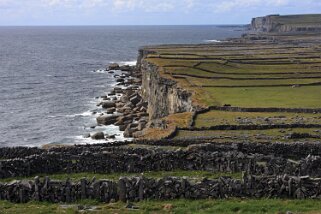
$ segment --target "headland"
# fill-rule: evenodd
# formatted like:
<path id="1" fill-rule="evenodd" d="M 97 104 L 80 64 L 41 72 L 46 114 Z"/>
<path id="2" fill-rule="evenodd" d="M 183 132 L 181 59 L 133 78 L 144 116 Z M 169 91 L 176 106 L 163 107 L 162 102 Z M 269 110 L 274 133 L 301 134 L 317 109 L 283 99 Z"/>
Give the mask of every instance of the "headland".
<path id="1" fill-rule="evenodd" d="M 108 113 L 97 116 L 97 123 L 104 125 L 115 124 L 125 131 L 125 135 L 134 139 L 134 141 L 92 145 L 83 145 L 45 149 L 41 148 L 0 148 L 1 165 L 0 178 L 4 180 L 0 185 L 0 198 L 14 202 L 24 203 L 32 200 L 37 201 L 74 203 L 80 200 L 93 199 L 104 203 L 127 202 L 126 209 L 140 209 L 131 203 L 147 200 L 193 200 L 216 199 L 238 198 L 247 200 L 290 199 L 298 199 L 317 205 L 319 201 L 308 200 L 321 198 L 321 74 L 320 15 L 294 16 L 272 16 L 253 19 L 250 32 L 240 37 L 213 44 L 185 45 L 168 45 L 144 47 L 140 49 L 136 67 L 120 68 L 131 72 L 118 78 L 119 85 L 109 96 L 121 95 L 115 101 L 107 96 L 101 105 Z M 107 137 L 98 133 L 91 138 L 103 139 Z M 110 65 L 108 70 L 120 69 L 118 65 Z M 173 210 L 172 204 L 163 209 Z M 59 180 L 50 180 L 51 176 Z M 98 178 L 91 179 L 90 175 Z"/>

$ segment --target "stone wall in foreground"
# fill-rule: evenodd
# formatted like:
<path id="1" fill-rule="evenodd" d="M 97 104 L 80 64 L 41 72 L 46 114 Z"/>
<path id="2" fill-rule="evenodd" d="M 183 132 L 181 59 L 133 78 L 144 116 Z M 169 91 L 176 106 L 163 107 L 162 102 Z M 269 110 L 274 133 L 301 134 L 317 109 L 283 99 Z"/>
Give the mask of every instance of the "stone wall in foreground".
<path id="1" fill-rule="evenodd" d="M 72 173 L 88 172 L 97 173 L 112 173 L 116 172 L 123 173 L 140 173 L 148 171 L 198 170 L 213 172 L 230 172 L 234 173 L 246 171 L 248 174 L 257 175 L 275 175 L 284 174 L 304 176 L 308 175 L 316 177 L 321 177 L 321 157 L 309 155 L 304 158 L 290 158 L 279 156 L 272 154 L 267 155 L 256 153 L 246 153 L 238 151 L 218 151 L 213 148 L 204 146 L 192 146 L 187 149 L 169 150 L 158 149 L 128 148 L 105 148 L 95 152 L 85 151 L 78 154 L 59 152 L 51 152 L 14 159 L 0 160 L 0 178 L 33 176 L 39 174 Z"/>
<path id="2" fill-rule="evenodd" d="M 315 142 L 272 143 L 238 142 L 240 143 L 232 142 L 217 143 L 211 139 L 181 139 L 179 140 L 167 139 L 154 141 L 142 140 L 132 142 L 119 142 L 90 145 L 78 145 L 70 147 L 64 147 L 47 149 L 22 147 L 6 147 L 0 148 L 0 162 L 8 159 L 25 158 L 29 156 L 36 155 L 52 154 L 57 153 L 67 157 L 71 155 L 77 155 L 87 153 L 98 153 L 102 151 L 111 151 L 112 147 L 116 149 L 133 143 L 138 145 L 153 146 L 152 149 L 157 148 L 160 146 L 175 146 L 195 150 L 195 152 L 200 151 L 224 152 L 233 151 L 241 152 L 247 154 L 259 154 L 279 156 L 286 158 L 299 159 L 307 157 L 308 155 L 321 156 L 321 143 Z"/>
<path id="3" fill-rule="evenodd" d="M 9 183 L 0 183 L 0 200 L 8 200 L 14 202 L 23 203 L 31 200 L 52 202 L 56 203 L 61 202 L 74 202 L 83 199 L 94 199 L 102 202 L 129 201 L 138 201 L 148 199 L 160 199 L 164 200 L 185 198 L 186 199 L 219 199 L 232 197 L 263 198 L 261 197 L 278 198 L 295 198 L 299 199 L 310 198 L 321 198 L 321 180 L 307 177 L 294 177 L 284 175 L 280 176 L 263 177 L 249 176 L 244 176 L 243 179 L 234 179 L 227 177 L 212 180 L 204 179 L 198 182 L 194 182 L 186 178 L 168 177 L 160 179 L 153 179 L 141 177 L 121 177 L 118 182 L 107 180 L 92 180 L 82 179 L 77 182 L 72 182 L 68 179 L 65 181 L 54 181 L 47 178 L 41 180 L 37 177 L 32 181 L 16 181 Z"/>

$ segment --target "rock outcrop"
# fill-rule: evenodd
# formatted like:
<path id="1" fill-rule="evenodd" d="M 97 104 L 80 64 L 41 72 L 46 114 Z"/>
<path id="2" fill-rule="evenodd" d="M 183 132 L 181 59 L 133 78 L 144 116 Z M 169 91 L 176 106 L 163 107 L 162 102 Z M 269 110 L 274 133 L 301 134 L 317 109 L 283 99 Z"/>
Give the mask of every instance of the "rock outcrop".
<path id="1" fill-rule="evenodd" d="M 186 90 L 180 87 L 175 80 L 168 79 L 160 74 L 160 68 L 156 65 L 152 63 L 145 59 L 146 55 L 150 53 L 146 50 L 140 50 L 140 54 L 138 59 L 138 63 L 137 67 L 141 70 L 142 78 L 142 84 L 141 93 L 144 100 L 148 103 L 148 107 L 149 119 L 152 120 L 161 118 L 176 113 L 189 112 L 193 111 L 192 101 L 191 98 L 192 94 Z"/>

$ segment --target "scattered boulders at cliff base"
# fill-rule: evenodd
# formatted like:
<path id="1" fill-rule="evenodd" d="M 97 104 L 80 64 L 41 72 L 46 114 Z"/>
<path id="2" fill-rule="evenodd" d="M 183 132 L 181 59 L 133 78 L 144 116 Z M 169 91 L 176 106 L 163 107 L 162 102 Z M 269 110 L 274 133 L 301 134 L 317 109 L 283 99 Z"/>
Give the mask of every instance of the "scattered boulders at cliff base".
<path id="1" fill-rule="evenodd" d="M 136 66 L 126 65 L 121 65 L 121 66 L 117 63 L 111 63 L 110 65 L 109 63 L 107 70 L 119 70 L 127 72 L 133 72 L 135 70 Z M 128 75 L 126 74 L 124 75 L 128 77 Z M 111 71 L 110 73 L 112 73 Z"/>
<path id="2" fill-rule="evenodd" d="M 106 109 L 104 113 L 100 114 L 96 119 L 98 125 L 114 125 L 118 126 L 120 131 L 124 131 L 124 137 L 132 137 L 135 132 L 141 131 L 146 127 L 148 120 L 148 115 L 147 111 L 148 103 L 144 101 L 140 93 L 140 87 L 142 81 L 140 75 L 135 74 L 136 66 L 124 65 L 120 66 L 120 65 L 116 63 L 109 64 L 108 70 L 120 70 L 125 72 L 121 74 L 115 73 L 113 76 L 118 86 L 114 88 L 108 94 L 108 96 L 104 95 L 100 97 L 103 101 L 96 105 Z M 109 138 L 107 135 L 105 138 Z"/>

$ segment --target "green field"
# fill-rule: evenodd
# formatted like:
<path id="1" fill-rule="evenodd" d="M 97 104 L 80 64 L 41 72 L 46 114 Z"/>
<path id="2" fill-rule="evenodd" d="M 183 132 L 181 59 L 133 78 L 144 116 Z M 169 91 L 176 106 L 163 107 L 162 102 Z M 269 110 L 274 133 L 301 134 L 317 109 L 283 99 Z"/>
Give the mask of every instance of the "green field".
<path id="1" fill-rule="evenodd" d="M 251 42 L 242 42 L 236 43 L 230 42 L 207 45 L 179 45 L 151 47 L 153 54 L 147 55 L 145 60 L 160 67 L 161 74 L 176 81 L 180 87 L 186 89 L 192 93 L 192 101 L 194 106 L 205 107 L 229 106 L 243 108 L 276 108 L 321 109 L 321 45 L 317 42 L 320 35 L 308 33 L 291 35 L 271 34 L 266 36 L 276 37 L 283 42 L 269 43 L 265 41 Z M 302 114 L 273 112 L 269 113 L 263 112 L 247 112 L 212 111 L 197 115 L 194 124 L 194 128 L 203 128 L 224 125 L 273 125 L 298 124 L 317 125 L 321 124 L 320 114 Z M 294 130 L 281 129 L 277 130 L 247 130 L 225 131 L 214 130 L 210 131 L 178 131 L 176 138 L 211 138 L 220 142 L 229 141 L 250 140 L 256 142 L 266 142 L 273 141 L 294 142 L 295 138 L 290 140 L 286 137 L 295 131 Z M 300 133 L 308 133 L 314 136 L 314 139 L 304 139 L 311 142 L 320 141 L 318 129 L 295 129 Z M 278 17 L 282 23 L 289 22 L 301 17 L 291 16 Z M 304 22 L 316 22 L 321 16 L 306 16 Z M 296 44 L 292 42 L 296 38 L 308 43 L 312 41 L 313 45 Z"/>
<path id="2" fill-rule="evenodd" d="M 235 213 L 244 214 L 252 213 L 273 214 L 286 214 L 286 212 L 315 214 L 320 213 L 321 207 L 321 200 L 286 200 L 264 199 L 257 200 L 253 199 L 243 199 L 207 200 L 182 200 L 154 201 L 146 201 L 134 203 L 135 209 L 128 209 L 126 204 L 121 202 L 105 204 L 95 201 L 83 201 L 73 204 L 53 204 L 42 202 L 32 202 L 25 204 L 14 204 L 9 202 L 3 201 L 0 202 L 0 213 L 9 214 L 57 214 L 64 213 L 68 214 L 81 213 L 133 213 L 137 214 L 162 213 L 193 214 L 210 214 L 214 213 L 231 214 Z"/>
<path id="3" fill-rule="evenodd" d="M 208 127 L 218 125 L 247 125 L 254 124 L 258 125 L 281 124 L 292 124 L 296 123 L 305 124 L 321 124 L 321 114 L 310 114 L 298 113 L 276 112 L 240 112 L 218 111 L 214 110 L 202 114 L 198 114 L 195 121 L 195 127 L 201 128 L 204 127 Z"/>
<path id="4" fill-rule="evenodd" d="M 321 23 L 321 15 L 319 14 L 311 14 L 309 15 L 297 15 L 279 16 L 273 17 L 274 21 L 281 24 L 285 24 L 300 25 L 307 25 L 312 24 Z"/>
<path id="5" fill-rule="evenodd" d="M 211 95 L 211 99 L 205 98 L 204 102 L 210 106 L 222 106 L 228 104 L 232 106 L 243 107 L 268 107 L 291 108 L 319 108 L 321 107 L 320 103 L 321 101 L 320 97 L 321 93 L 321 86 L 306 86 L 302 87 L 295 88 L 289 87 L 252 87 L 248 88 L 244 87 L 226 88 L 204 88 L 204 92 Z"/>
<path id="6" fill-rule="evenodd" d="M 257 143 L 264 142 L 283 142 L 287 143 L 296 142 L 303 139 L 290 139 L 289 136 L 294 133 L 308 134 L 318 137 L 313 139 L 312 138 L 304 139 L 310 142 L 320 142 L 321 136 L 321 129 L 309 128 L 295 128 L 293 129 L 279 129 L 257 130 L 214 130 L 192 131 L 182 130 L 178 131 L 178 133 L 175 137 L 175 139 L 194 139 L 209 138 L 216 142 L 253 142 Z"/>
<path id="7" fill-rule="evenodd" d="M 109 174 L 87 173 L 82 173 L 62 174 L 42 175 L 38 175 L 42 180 L 46 176 L 50 176 L 50 179 L 57 180 L 65 180 L 68 178 L 73 181 L 77 181 L 83 178 L 92 179 L 94 178 L 99 179 L 104 179 L 117 181 L 121 177 L 127 176 L 128 177 L 136 177 L 143 176 L 149 178 L 162 178 L 167 176 L 178 177 L 182 177 L 187 176 L 194 180 L 200 180 L 204 178 L 208 178 L 215 179 L 223 176 L 227 176 L 239 179 L 241 178 L 241 173 L 233 173 L 235 174 L 227 173 L 213 173 L 206 171 L 192 171 L 177 170 L 173 171 L 155 171 L 140 173 L 113 173 Z M 12 178 L 0 179 L 0 182 L 10 182 L 14 180 L 33 180 L 35 176 L 30 177 L 18 177 Z"/>
<path id="8" fill-rule="evenodd" d="M 186 88 L 192 91 L 198 90 L 197 96 L 203 93 L 204 97 L 195 98 L 204 105 L 211 106 L 221 106 L 225 104 L 241 107 L 269 107 L 292 108 L 317 108 L 321 107 L 321 101 L 320 97 L 321 91 L 321 54 L 319 50 L 319 45 L 309 47 L 305 46 L 294 46 L 291 44 L 237 44 L 225 43 L 217 45 L 185 46 L 171 46 L 154 48 L 155 53 L 145 59 L 163 68 L 165 74 L 170 75 Z"/>

